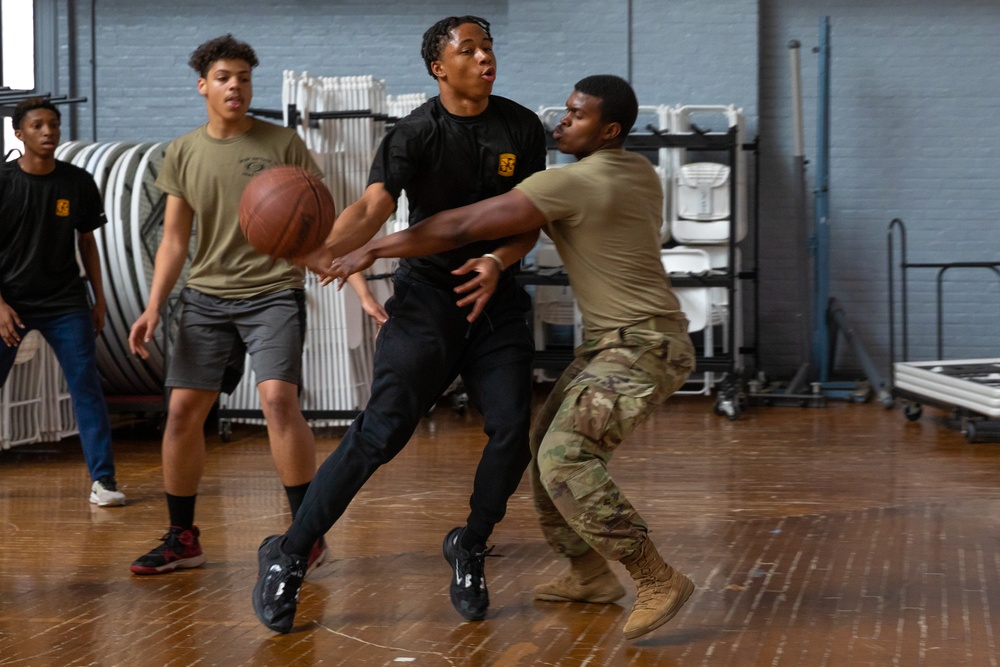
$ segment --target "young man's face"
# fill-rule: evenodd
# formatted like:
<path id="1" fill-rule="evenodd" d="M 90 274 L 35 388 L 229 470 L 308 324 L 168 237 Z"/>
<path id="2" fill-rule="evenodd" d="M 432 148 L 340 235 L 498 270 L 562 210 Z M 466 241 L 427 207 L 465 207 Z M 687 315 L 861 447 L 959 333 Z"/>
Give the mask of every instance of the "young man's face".
<path id="1" fill-rule="evenodd" d="M 237 121 L 245 116 L 250 105 L 253 93 L 251 67 L 246 61 L 239 59 L 221 59 L 212 63 L 205 77 L 199 78 L 198 83 L 199 93 L 205 96 L 209 115 L 225 121 Z"/>
<path id="2" fill-rule="evenodd" d="M 49 109 L 40 108 L 28 111 L 21 120 L 19 129 L 15 131 L 15 136 L 24 143 L 25 154 L 31 154 L 46 159 L 54 157 L 54 152 L 61 138 L 60 121 L 56 113 Z"/>
<path id="3" fill-rule="evenodd" d="M 601 99 L 574 90 L 566 102 L 567 112 L 553 132 L 559 151 L 581 158 L 585 157 L 604 146 L 606 141 L 613 139 L 616 134 L 615 129 L 621 127 L 616 123 L 609 123 L 601 120 Z"/>
<path id="4" fill-rule="evenodd" d="M 450 39 L 442 50 L 439 59 L 432 63 L 432 69 L 441 86 L 447 86 L 460 95 L 472 99 L 484 99 L 490 95 L 496 76 L 496 60 L 494 55 L 492 42 L 480 26 L 468 23 L 459 25 L 450 32 Z"/>

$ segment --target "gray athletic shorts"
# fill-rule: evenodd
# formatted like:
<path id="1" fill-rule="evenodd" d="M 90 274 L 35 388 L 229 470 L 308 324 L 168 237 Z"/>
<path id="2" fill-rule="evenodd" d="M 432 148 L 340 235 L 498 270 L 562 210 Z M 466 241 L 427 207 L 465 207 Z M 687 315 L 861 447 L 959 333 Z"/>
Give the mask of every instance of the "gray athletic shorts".
<path id="1" fill-rule="evenodd" d="M 305 295 L 302 289 L 289 289 L 274 293 L 245 299 L 224 299 L 185 287 L 180 296 L 179 327 L 169 352 L 166 386 L 219 391 L 230 393 L 236 388 L 243 374 L 246 354 L 250 354 L 252 367 L 257 382 L 275 379 L 301 385 L 302 352 L 305 334 Z"/>

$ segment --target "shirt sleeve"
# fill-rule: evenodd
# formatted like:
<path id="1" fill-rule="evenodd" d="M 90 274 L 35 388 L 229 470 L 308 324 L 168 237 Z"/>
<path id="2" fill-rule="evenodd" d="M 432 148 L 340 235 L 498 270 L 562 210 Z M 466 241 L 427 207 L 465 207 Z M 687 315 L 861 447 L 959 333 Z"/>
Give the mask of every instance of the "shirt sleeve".
<path id="1" fill-rule="evenodd" d="M 174 140 L 168 146 L 159 173 L 155 182 L 155 186 L 167 194 L 179 197 L 185 199 L 185 194 L 179 179 L 180 178 L 178 166 L 179 159 L 178 152 L 178 141 Z"/>
<path id="2" fill-rule="evenodd" d="M 369 174 L 368 185 L 381 182 L 388 193 L 397 201 L 400 195 L 415 174 L 420 143 L 415 133 L 411 132 L 406 124 L 397 124 L 384 137 L 375 155 Z"/>
<path id="3" fill-rule="evenodd" d="M 572 225 L 576 217 L 577 199 L 573 196 L 574 189 L 572 170 L 565 167 L 544 170 L 531 175 L 514 188 L 526 195 L 532 203 L 544 216 L 548 222 L 559 221 Z"/>
<path id="4" fill-rule="evenodd" d="M 106 224 L 107 220 L 103 199 L 92 177 L 87 173 L 81 173 L 80 178 L 80 199 L 81 209 L 83 213 L 78 219 L 76 227 L 77 231 L 82 233 L 94 231 Z"/>
<path id="5" fill-rule="evenodd" d="M 294 133 L 291 138 L 287 151 L 286 158 L 286 163 L 289 164 L 299 166 L 313 174 L 322 178 L 324 174 L 316 162 L 312 154 L 306 146 L 304 142 L 298 134 Z"/>

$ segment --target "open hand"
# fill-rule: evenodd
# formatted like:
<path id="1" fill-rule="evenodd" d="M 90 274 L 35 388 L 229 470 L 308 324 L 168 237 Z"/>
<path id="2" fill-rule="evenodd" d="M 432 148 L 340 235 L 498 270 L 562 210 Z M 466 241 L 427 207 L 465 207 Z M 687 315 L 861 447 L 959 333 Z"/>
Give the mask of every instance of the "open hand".
<path id="1" fill-rule="evenodd" d="M 468 260 L 461 267 L 451 272 L 455 275 L 464 275 L 476 273 L 471 279 L 455 288 L 455 292 L 464 295 L 456 304 L 460 307 L 472 305 L 472 309 L 467 317 L 467 321 L 472 322 L 477 319 L 496 290 L 500 274 L 499 266 L 495 260 L 487 257 L 480 257 Z"/>

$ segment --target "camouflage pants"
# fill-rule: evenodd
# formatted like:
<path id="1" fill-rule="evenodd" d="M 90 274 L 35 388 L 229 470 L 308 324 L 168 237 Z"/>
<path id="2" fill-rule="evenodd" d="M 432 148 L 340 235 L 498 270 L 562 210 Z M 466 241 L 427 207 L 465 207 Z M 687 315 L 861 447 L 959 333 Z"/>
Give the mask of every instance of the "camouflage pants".
<path id="1" fill-rule="evenodd" d="M 562 556 L 578 556 L 592 548 L 609 560 L 619 560 L 635 551 L 649 529 L 610 476 L 606 467 L 615 449 L 653 409 L 681 387 L 694 368 L 694 349 L 686 332 L 686 321 L 680 320 L 656 328 L 678 331 L 671 333 L 637 327 L 620 330 L 577 348 L 572 364 L 563 372 L 536 418 L 531 433 L 532 462 L 530 472 L 534 501 L 543 533 L 554 550 Z"/>

